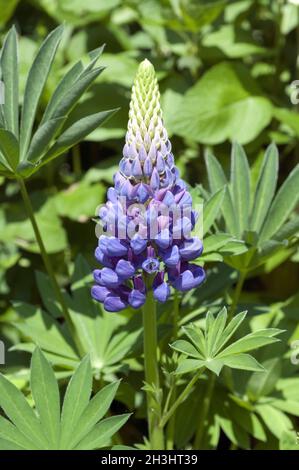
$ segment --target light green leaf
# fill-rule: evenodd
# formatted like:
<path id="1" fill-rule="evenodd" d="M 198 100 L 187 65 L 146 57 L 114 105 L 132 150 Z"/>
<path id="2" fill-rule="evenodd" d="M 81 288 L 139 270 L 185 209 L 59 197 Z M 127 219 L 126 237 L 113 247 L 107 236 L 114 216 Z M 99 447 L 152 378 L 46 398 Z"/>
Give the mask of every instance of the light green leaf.
<path id="1" fill-rule="evenodd" d="M 89 356 L 86 356 L 81 362 L 77 368 L 68 385 L 65 396 L 61 416 L 61 427 L 60 448 L 63 449 L 68 448 L 69 443 L 73 436 L 74 429 L 81 415 L 88 404 L 92 388 L 92 374 Z"/>
<path id="2" fill-rule="evenodd" d="M 265 369 L 257 362 L 255 358 L 248 354 L 240 354 L 225 356 L 221 356 L 221 360 L 223 364 L 229 367 L 234 369 L 238 369 L 250 371 L 264 372 Z"/>
<path id="3" fill-rule="evenodd" d="M 42 427 L 52 449 L 58 449 L 60 426 L 60 400 L 58 384 L 51 366 L 44 356 L 39 348 L 36 348 L 32 356 L 31 369 L 31 389 L 33 397 Z"/>
<path id="4" fill-rule="evenodd" d="M 0 450 L 24 450 L 24 448 L 13 442 L 6 439 L 4 439 L 0 438 Z"/>
<path id="5" fill-rule="evenodd" d="M 227 321 L 227 309 L 224 307 L 219 313 L 216 318 L 212 331 L 210 331 L 210 336 L 209 341 L 211 349 L 212 351 L 217 350 L 219 341 L 220 341 Z"/>
<path id="6" fill-rule="evenodd" d="M 299 450 L 298 441 L 298 437 L 296 433 L 296 431 L 288 431 L 284 430 L 281 435 L 279 445 L 279 449 L 282 450 Z"/>
<path id="7" fill-rule="evenodd" d="M 215 193 L 212 196 L 207 202 L 204 206 L 204 221 L 203 234 L 206 234 L 212 225 L 215 221 L 216 217 L 217 217 L 223 201 L 225 192 L 226 191 L 226 187 L 220 189 Z"/>
<path id="8" fill-rule="evenodd" d="M 52 317 L 39 309 L 33 306 L 23 303 L 14 303 L 14 308 L 18 313 L 20 317 L 23 321 L 16 322 L 15 327 L 26 337 L 31 339 L 44 350 L 51 352 L 55 354 L 59 353 L 63 357 L 75 360 L 79 360 L 69 341 L 68 337 L 59 323 L 55 321 Z"/>
<path id="9" fill-rule="evenodd" d="M 245 317 L 247 312 L 245 311 L 234 316 L 234 317 L 231 321 L 226 327 L 223 333 L 219 339 L 218 341 L 217 348 L 215 346 L 214 354 L 215 354 L 222 349 L 242 323 Z"/>
<path id="10" fill-rule="evenodd" d="M 231 172 L 232 194 L 233 203 L 238 223 L 238 234 L 239 238 L 243 234 L 244 230 L 248 228 L 248 223 L 250 207 L 250 172 L 247 157 L 242 147 L 235 142 L 232 147 L 231 164 Z"/>
<path id="11" fill-rule="evenodd" d="M 40 423 L 22 393 L 0 373 L 0 405 L 8 417 L 18 428 L 22 429 L 22 432 L 40 448 L 49 448 L 47 440 L 43 433 Z"/>
<path id="12" fill-rule="evenodd" d="M 262 166 L 260 172 L 255 195 L 250 224 L 251 230 L 259 232 L 263 223 L 275 193 L 278 174 L 279 157 L 277 147 L 272 143 L 266 150 Z"/>
<path id="13" fill-rule="evenodd" d="M 12 170 L 16 170 L 19 160 L 19 144 L 13 133 L 7 130 L 0 129 L 0 150 Z"/>
<path id="14" fill-rule="evenodd" d="M 237 141 L 243 144 L 251 142 L 268 124 L 272 117 L 272 106 L 270 101 L 263 97 L 256 83 L 250 75 L 248 69 L 239 63 L 223 62 L 211 67 L 195 85 L 187 91 L 181 104 L 180 111 L 175 116 L 172 131 L 184 138 L 207 144 L 218 144 L 228 139 Z"/>
<path id="15" fill-rule="evenodd" d="M 282 412 L 267 404 L 257 405 L 256 409 L 259 414 L 265 423 L 270 432 L 279 439 L 282 437 L 283 432 L 291 430 L 293 426 L 291 420 Z"/>
<path id="16" fill-rule="evenodd" d="M 250 449 L 250 444 L 248 435 L 245 430 L 242 429 L 238 424 L 234 422 L 228 417 L 221 416 L 217 416 L 216 418 L 220 425 L 223 431 L 230 440 L 232 442 L 236 445 L 244 449 Z"/>
<path id="17" fill-rule="evenodd" d="M 231 58 L 243 58 L 252 55 L 268 53 L 266 49 L 262 47 L 257 43 L 253 42 L 252 38 L 252 34 L 244 29 L 238 28 L 236 24 L 230 23 L 232 24 L 225 24 L 221 26 L 214 31 L 203 36 L 202 45 L 205 47 L 211 48 L 211 55 L 215 49 L 215 54 L 219 54 L 221 58 L 222 53 Z M 236 2 L 230 3 L 230 2 L 226 5 L 234 5 Z"/>
<path id="18" fill-rule="evenodd" d="M 187 355 L 198 359 L 202 359 L 201 353 L 200 355 L 198 351 L 190 342 L 183 340 L 178 340 L 176 341 L 170 345 L 172 349 Z"/>
<path id="19" fill-rule="evenodd" d="M 289 175 L 279 190 L 271 206 L 261 232 L 259 239 L 260 243 L 273 237 L 278 230 L 279 230 L 290 215 L 298 202 L 299 197 L 299 193 L 298 189 L 299 185 L 299 163 Z"/>
<path id="20" fill-rule="evenodd" d="M 213 193 L 224 187 L 228 185 L 228 182 L 226 177 L 221 166 L 216 158 L 212 154 L 208 152 L 205 156 L 205 162 L 207 170 L 210 188 Z M 236 236 L 238 232 L 238 225 L 236 216 L 233 205 L 231 194 L 228 186 L 224 195 L 222 205 L 222 213 L 228 229 L 229 233 Z"/>
<path id="21" fill-rule="evenodd" d="M 16 445 L 25 450 L 31 449 L 32 450 L 38 450 L 38 447 L 15 426 L 8 420 L 1 416 L 0 417 L 0 440 L 4 439 L 8 441 L 13 445 Z"/>
<path id="22" fill-rule="evenodd" d="M 233 354 L 237 354 L 245 352 L 262 347 L 263 346 L 274 343 L 279 341 L 279 340 L 270 336 L 266 336 L 266 330 L 265 335 L 257 334 L 258 332 L 250 333 L 236 341 L 232 344 L 227 347 L 219 353 L 218 357 L 222 358 L 229 355 Z"/>
<path id="23" fill-rule="evenodd" d="M 177 367 L 175 371 L 175 374 L 181 374 L 189 372 L 200 369 L 201 368 L 205 365 L 205 362 L 201 360 L 191 359 L 184 359 L 182 360 L 181 360 Z"/>
<path id="24" fill-rule="evenodd" d="M 96 424 L 107 412 L 114 398 L 120 383 L 119 381 L 111 383 L 102 389 L 94 396 L 85 409 L 84 412 L 79 419 L 76 426 L 76 430 L 71 438 L 69 447 L 73 448 L 77 445 L 79 441 L 85 437 Z"/>
<path id="25" fill-rule="evenodd" d="M 272 358 L 262 363 L 265 370 L 262 374 L 253 374 L 248 382 L 247 387 L 247 392 L 249 396 L 255 400 L 270 393 L 273 389 L 276 383 L 280 376 L 281 372 L 281 362 L 279 358 Z"/>
<path id="26" fill-rule="evenodd" d="M 182 327 L 183 331 L 194 345 L 200 352 L 204 352 L 205 350 L 205 338 L 203 333 L 201 329 L 197 328 L 193 325 L 189 325 L 191 326 L 186 326 Z"/>
<path id="27" fill-rule="evenodd" d="M 87 450 L 98 449 L 105 446 L 109 443 L 110 439 L 126 422 L 129 418 L 131 414 L 124 414 L 110 417 L 105 419 L 95 426 L 75 448 L 77 450 Z"/>
<path id="28" fill-rule="evenodd" d="M 223 361 L 217 358 L 215 359 L 208 359 L 204 361 L 204 364 L 206 368 L 210 370 L 218 376 L 220 373 L 223 367 L 224 363 Z"/>

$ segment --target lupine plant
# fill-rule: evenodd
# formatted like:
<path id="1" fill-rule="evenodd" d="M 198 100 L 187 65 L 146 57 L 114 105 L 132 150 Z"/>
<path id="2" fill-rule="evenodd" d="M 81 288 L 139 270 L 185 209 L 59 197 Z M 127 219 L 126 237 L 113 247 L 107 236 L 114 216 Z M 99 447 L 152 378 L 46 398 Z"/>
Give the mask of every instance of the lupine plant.
<path id="1" fill-rule="evenodd" d="M 16 11 L 16 26 L 5 32 L 2 25 L 12 16 L 16 2 L 0 1 L 0 39 L 2 43 L 0 62 L 0 335 L 0 448 L 13 450 L 162 449 L 184 451 L 202 449 L 298 449 L 299 388 L 298 265 L 298 116 L 290 107 L 288 82 L 294 72 L 291 50 L 295 50 L 295 31 L 298 8 L 288 2 L 228 2 L 143 2 L 91 2 L 76 6 L 61 0 L 55 9 L 44 0 L 20 1 Z M 50 33 L 53 23 L 67 22 Z M 251 30 L 261 33 L 256 45 Z M 119 110 L 106 125 L 106 119 L 120 106 Z M 108 70 L 97 65 L 99 58 Z M 105 41 L 108 48 L 96 48 Z M 26 23 L 27 12 L 34 13 Z"/>

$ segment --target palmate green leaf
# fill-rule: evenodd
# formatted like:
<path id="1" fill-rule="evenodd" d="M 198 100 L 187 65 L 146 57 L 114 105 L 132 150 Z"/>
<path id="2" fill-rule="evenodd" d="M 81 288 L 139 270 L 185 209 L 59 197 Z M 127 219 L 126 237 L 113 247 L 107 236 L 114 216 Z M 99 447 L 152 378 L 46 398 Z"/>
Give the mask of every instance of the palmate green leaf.
<path id="1" fill-rule="evenodd" d="M 250 449 L 250 444 L 249 437 L 246 431 L 238 424 L 233 422 L 229 417 L 217 416 L 217 420 L 221 428 L 230 441 L 234 443 L 237 446 L 243 449 Z"/>
<path id="2" fill-rule="evenodd" d="M 37 412 L 43 429 L 52 449 L 58 449 L 60 426 L 60 400 L 58 384 L 55 377 L 53 370 L 39 348 L 36 348 L 32 356 L 31 369 L 31 389 Z"/>
<path id="3" fill-rule="evenodd" d="M 184 359 L 179 362 L 179 363 L 175 371 L 175 374 L 182 374 L 197 370 L 205 366 L 205 361 L 201 360 L 191 359 Z"/>
<path id="4" fill-rule="evenodd" d="M 280 241 L 281 241 L 285 240 L 295 235 L 299 232 L 299 215 L 295 215 L 295 216 L 283 225 L 275 235 L 275 240 Z"/>
<path id="5" fill-rule="evenodd" d="M 69 309 L 76 327 L 80 333 L 81 339 L 85 348 L 90 354 L 94 373 L 96 376 L 103 373 L 111 367 L 116 368 L 120 367 L 123 359 L 129 355 L 138 342 L 142 334 L 141 323 L 141 319 L 135 316 L 130 321 L 122 316 L 112 316 L 107 312 L 99 308 L 99 304 L 93 301 L 91 298 L 89 290 L 92 279 L 90 266 L 81 255 L 76 260 L 74 273 L 72 279 L 72 295 L 68 300 Z"/>
<path id="6" fill-rule="evenodd" d="M 35 405 L 37 415 L 18 388 L 0 374 L 0 406 L 11 421 L 0 415 L 0 449 L 29 450 L 49 450 L 56 449 L 65 450 L 79 448 L 83 450 L 99 448 L 110 444 L 110 438 L 127 420 L 130 415 L 120 415 L 100 421 L 107 412 L 115 396 L 119 382 L 109 384 L 96 394 L 89 403 L 92 379 L 91 368 L 88 356 L 82 360 L 68 385 L 64 399 L 61 416 L 60 415 L 60 402 L 58 384 L 51 366 L 41 351 L 36 348 L 31 363 L 31 390 Z"/>
<path id="7" fill-rule="evenodd" d="M 98 68 L 91 70 L 83 76 L 79 77 L 79 79 L 75 81 L 71 87 L 66 90 L 63 96 L 59 100 L 55 106 L 53 104 L 53 111 L 48 115 L 47 119 L 52 118 L 64 116 L 69 115 L 76 105 L 80 98 L 83 94 L 91 85 L 97 77 L 101 74 L 105 67 L 98 67 Z"/>
<path id="8" fill-rule="evenodd" d="M 210 259 L 216 256 L 220 257 L 220 261 L 222 261 L 224 256 L 233 256 L 248 252 L 247 246 L 244 241 L 237 239 L 226 233 L 217 232 L 217 234 L 213 234 L 206 237 L 204 241 L 204 250 L 203 254 L 200 259 L 205 260 Z"/>
<path id="9" fill-rule="evenodd" d="M 53 146 L 45 155 L 43 158 L 43 164 L 44 164 L 56 157 L 62 153 L 66 152 L 68 149 L 76 144 L 91 133 L 95 129 L 99 126 L 115 113 L 118 110 L 110 110 L 94 114 L 94 115 L 87 116 L 81 119 L 72 125 L 66 130 L 61 134 Z"/>
<path id="10" fill-rule="evenodd" d="M 270 431 L 275 436 L 280 439 L 284 431 L 289 431 L 293 428 L 293 424 L 286 414 L 279 410 L 268 404 L 261 405 L 257 405 L 256 408 L 257 412 L 261 417 L 267 427 Z"/>
<path id="11" fill-rule="evenodd" d="M 56 109 L 60 104 L 61 100 L 64 99 L 65 94 L 69 92 L 70 89 L 80 76 L 84 69 L 83 65 L 81 60 L 73 65 L 70 69 L 62 78 L 55 89 L 47 105 L 40 124 L 41 126 L 47 122 L 47 121 L 52 120 Z"/>
<path id="12" fill-rule="evenodd" d="M 124 359 L 130 357 L 140 344 L 142 333 L 141 319 L 136 315 L 130 320 L 123 316 L 113 316 L 99 308 L 99 304 L 93 301 L 90 295 L 90 284 L 92 280 L 91 268 L 83 257 L 79 256 L 75 262 L 75 269 L 71 281 L 71 294 L 63 293 L 75 326 L 80 335 L 84 350 L 90 355 L 93 375 L 97 378 L 109 375 L 122 367 Z M 38 285 L 41 297 L 48 313 L 29 304 L 16 303 L 14 306 L 19 318 L 15 325 L 22 335 L 23 343 L 14 346 L 13 350 L 21 350 L 32 351 L 34 343 L 40 346 L 49 360 L 57 366 L 73 370 L 77 365 L 79 360 L 73 343 L 67 332 L 65 325 L 61 325 L 56 319 L 62 316 L 59 306 L 53 300 L 53 293 L 50 281 L 47 276 L 38 276 Z M 31 341 L 25 345 L 24 340 Z"/>
<path id="13" fill-rule="evenodd" d="M 9 31 L 4 41 L 0 61 L 2 73 L 2 79 L 5 84 L 4 91 L 4 100 L 3 109 L 5 126 L 7 130 L 14 134 L 15 137 L 18 138 L 19 128 L 19 115 L 18 111 L 19 101 L 18 78 L 18 55 L 17 34 L 14 25 Z"/>
<path id="14" fill-rule="evenodd" d="M 231 345 L 230 345 L 219 353 L 217 357 L 222 357 L 233 354 L 237 354 L 249 351 L 261 347 L 265 345 L 274 343 L 275 342 L 279 342 L 280 340 L 275 338 L 271 335 L 267 335 L 267 330 L 263 330 L 263 336 L 259 331 L 251 333 L 236 341 Z"/>
<path id="15" fill-rule="evenodd" d="M 3 409 L 5 413 L 15 426 L 22 430 L 28 438 L 33 441 L 36 446 L 41 449 L 45 449 L 49 448 L 49 444 L 43 432 L 41 424 L 21 392 L 0 373 L 0 405 Z"/>
<path id="16" fill-rule="evenodd" d="M 28 152 L 26 156 L 26 160 L 32 163 L 34 163 L 41 159 L 44 153 L 46 153 L 49 147 L 56 135 L 59 130 L 65 121 L 66 116 L 58 118 L 50 119 L 40 126 L 37 130 L 33 136 Z"/>
<path id="17" fill-rule="evenodd" d="M 105 387 L 96 394 L 92 399 L 84 410 L 84 413 L 80 417 L 76 425 L 76 432 L 71 435 L 66 447 L 74 448 L 84 436 L 86 436 L 95 425 L 98 421 L 102 419 L 109 409 L 112 402 L 116 394 L 120 382 L 118 381 L 110 384 Z"/>
<path id="18" fill-rule="evenodd" d="M 272 358 L 262 363 L 265 370 L 263 374 L 252 374 L 248 382 L 247 387 L 247 393 L 249 397 L 255 400 L 270 393 L 274 389 L 275 385 L 281 374 L 282 367 L 280 358 Z"/>
<path id="19" fill-rule="evenodd" d="M 187 341 L 183 340 L 178 340 L 171 344 L 172 349 L 173 349 L 179 352 L 198 359 L 202 359 L 201 355 L 198 351 L 192 344 Z"/>
<path id="20" fill-rule="evenodd" d="M 250 223 L 250 230 L 259 232 L 263 223 L 273 198 L 275 192 L 278 174 L 279 158 L 277 147 L 272 143 L 267 149 L 265 153 L 257 184 Z"/>
<path id="21" fill-rule="evenodd" d="M 70 440 L 73 436 L 73 430 L 77 423 L 79 418 L 88 404 L 92 388 L 92 372 L 89 357 L 86 356 L 76 370 L 68 385 L 66 392 L 62 409 L 61 420 L 60 448 L 66 448 Z"/>
<path id="22" fill-rule="evenodd" d="M 169 346 L 181 353 L 178 360 L 178 364 L 175 374 L 181 374 L 197 370 L 203 368 L 207 368 L 217 375 L 219 375 L 223 367 L 226 366 L 235 369 L 258 372 L 265 371 L 264 367 L 260 364 L 250 355 L 245 353 L 275 342 L 279 340 L 274 337 L 283 331 L 273 328 L 257 330 L 235 341 L 224 349 L 224 347 L 245 318 L 246 312 L 243 312 L 235 316 L 226 326 L 227 320 L 227 313 L 224 307 L 216 317 L 209 312 L 206 316 L 204 332 L 198 325 L 192 324 L 182 328 L 183 331 L 191 342 L 185 340 L 179 339 Z"/>
<path id="23" fill-rule="evenodd" d="M 19 144 L 16 138 L 13 133 L 7 130 L 0 129 L 0 151 L 11 169 L 14 171 L 17 168 L 19 160 Z"/>
<path id="24" fill-rule="evenodd" d="M 105 42 L 103 45 L 87 53 L 90 59 L 90 63 L 87 65 L 82 74 L 83 76 L 89 72 L 91 70 L 92 70 L 99 58 L 102 54 L 106 46 Z"/>
<path id="25" fill-rule="evenodd" d="M 75 448 L 75 450 L 91 450 L 96 448 L 100 448 L 109 445 L 110 438 L 126 423 L 130 416 L 130 414 L 123 414 L 125 415 L 114 416 L 107 418 L 96 425 L 94 427 L 82 440 Z"/>
<path id="26" fill-rule="evenodd" d="M 226 177 L 221 166 L 216 158 L 209 152 L 205 154 L 205 162 L 207 170 L 210 188 L 213 194 L 214 193 L 225 186 L 228 186 L 228 182 Z M 231 235 L 237 236 L 238 232 L 238 224 L 232 201 L 231 193 L 228 187 L 224 195 L 222 205 L 222 213 L 228 229 Z"/>
<path id="27" fill-rule="evenodd" d="M 44 273 L 40 271 L 35 271 L 35 277 L 38 288 L 39 293 L 41 297 L 43 303 L 47 310 L 54 318 L 58 318 L 63 316 L 60 304 L 58 302 L 54 294 L 54 290 L 52 285 L 49 281 L 48 277 Z"/>
<path id="28" fill-rule="evenodd" d="M 283 431 L 280 438 L 279 447 L 280 450 L 298 450 L 298 438 L 295 431 Z"/>
<path id="29" fill-rule="evenodd" d="M 216 191 L 206 203 L 204 206 L 204 221 L 203 234 L 205 235 L 215 221 L 219 213 L 224 197 L 225 192 L 227 187 L 223 187 Z"/>
<path id="30" fill-rule="evenodd" d="M 256 372 L 262 372 L 265 370 L 263 366 L 257 362 L 257 360 L 253 357 L 251 355 L 242 353 L 239 353 L 235 355 L 221 356 L 221 357 L 220 361 L 225 365 L 233 369 L 238 369 Z"/>
<path id="31" fill-rule="evenodd" d="M 47 80 L 54 57 L 63 33 L 63 26 L 60 26 L 50 33 L 41 46 L 33 63 L 30 69 L 27 80 L 24 97 L 24 101 L 22 111 L 20 137 L 21 159 L 24 159 L 28 148 L 37 108 L 40 98 Z"/>
<path id="32" fill-rule="evenodd" d="M 231 338 L 246 317 L 246 311 L 237 314 L 226 327 L 223 332 L 223 333 L 218 339 L 214 346 L 214 352 L 218 354 L 219 350 L 223 348 Z"/>
<path id="33" fill-rule="evenodd" d="M 261 232 L 259 240 L 260 243 L 274 236 L 288 218 L 298 203 L 299 195 L 298 186 L 299 188 L 299 164 L 292 171 L 279 190 L 271 206 Z"/>
<path id="34" fill-rule="evenodd" d="M 105 46 L 102 46 L 89 53 L 90 62 L 84 69 L 84 67 L 81 61 L 74 64 L 67 73 L 63 76 L 50 99 L 43 116 L 41 123 L 41 125 L 45 124 L 48 121 L 56 117 L 60 118 L 59 114 L 63 114 L 65 115 L 70 112 L 74 105 L 83 93 L 90 85 L 92 80 L 96 78 L 104 69 L 104 67 L 99 67 L 94 74 L 90 74 L 90 73 L 100 56 Z M 61 106 L 62 101 L 64 108 L 62 113 Z M 78 80 L 80 79 L 86 79 L 84 80 Z"/>
<path id="35" fill-rule="evenodd" d="M 72 344 L 65 331 L 60 324 L 40 309 L 37 308 L 28 304 L 18 302 L 14 304 L 14 308 L 22 321 L 15 323 L 15 326 L 25 337 L 30 339 L 44 350 L 54 353 L 59 353 L 61 358 L 61 365 L 63 365 L 63 358 L 68 358 L 72 360 L 78 361 L 78 357 L 72 346 Z"/>
<path id="36" fill-rule="evenodd" d="M 24 450 L 38 450 L 39 448 L 24 434 L 13 424 L 8 420 L 1 416 L 0 417 L 0 440 L 4 439 L 13 444 Z M 1 443 L 0 446 L 1 449 Z"/>
<path id="37" fill-rule="evenodd" d="M 275 407 L 277 409 L 284 412 L 294 416 L 299 417 L 299 405 L 298 401 L 293 400 L 275 399 L 271 401 L 271 405 Z"/>
<path id="38" fill-rule="evenodd" d="M 193 324 L 182 327 L 183 331 L 191 341 L 196 348 L 201 352 L 205 351 L 205 338 L 204 334 L 202 330 L 198 328 L 195 328 Z"/>
<path id="39" fill-rule="evenodd" d="M 239 406 L 232 400 L 229 403 L 228 413 L 232 420 L 237 423 L 247 432 L 255 438 L 261 441 L 266 442 L 267 438 L 264 428 L 260 420 L 254 412 L 243 407 Z M 255 375 L 261 375 L 260 372 Z"/>
<path id="40" fill-rule="evenodd" d="M 219 339 L 220 339 L 225 328 L 225 327 L 227 320 L 227 311 L 225 307 L 219 312 L 214 322 L 212 327 L 209 332 L 208 337 L 208 354 L 210 354 L 212 350 L 213 347 L 214 349 L 216 344 L 217 346 Z"/>
<path id="41" fill-rule="evenodd" d="M 235 142 L 232 147 L 231 164 L 231 172 L 232 194 L 233 203 L 237 219 L 238 234 L 239 238 L 243 234 L 244 230 L 248 228 L 248 223 L 250 207 L 250 172 L 247 157 L 242 147 Z"/>
<path id="42" fill-rule="evenodd" d="M 0 438 L 0 450 L 24 450 L 24 448 L 13 442 L 6 439 L 4 439 Z M 30 451 L 30 448 L 29 449 Z"/>

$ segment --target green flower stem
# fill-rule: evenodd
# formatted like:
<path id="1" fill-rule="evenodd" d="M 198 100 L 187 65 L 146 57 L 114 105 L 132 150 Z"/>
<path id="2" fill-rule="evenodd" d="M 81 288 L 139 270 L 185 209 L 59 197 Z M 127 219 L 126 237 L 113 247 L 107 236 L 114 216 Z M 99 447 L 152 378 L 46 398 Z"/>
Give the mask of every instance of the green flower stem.
<path id="1" fill-rule="evenodd" d="M 232 319 L 235 313 L 239 300 L 245 280 L 247 275 L 247 271 L 241 271 L 239 277 L 234 294 L 232 303 L 229 310 L 228 315 L 228 321 L 229 323 Z"/>
<path id="2" fill-rule="evenodd" d="M 174 443 L 175 425 L 175 412 L 174 412 L 168 423 L 166 434 L 166 450 L 173 450 Z M 173 333 L 172 337 L 173 341 L 176 340 L 178 332 L 179 305 L 180 303 L 178 292 L 175 290 L 174 294 L 173 311 L 174 311 L 173 318 Z M 171 405 L 176 401 L 177 395 L 176 383 L 174 383 L 171 396 L 170 403 Z"/>
<path id="3" fill-rule="evenodd" d="M 197 372 L 176 400 L 169 410 L 162 418 L 160 422 L 160 427 L 163 428 L 167 423 L 180 404 L 187 398 L 193 387 L 201 375 L 204 369 L 202 368 L 197 371 Z"/>
<path id="4" fill-rule="evenodd" d="M 34 213 L 33 209 L 26 186 L 24 181 L 21 177 L 18 180 L 24 204 L 33 228 L 37 244 L 38 244 L 43 261 L 51 282 L 58 301 L 61 306 L 63 314 L 67 324 L 70 333 L 74 341 L 76 347 L 80 356 L 84 356 L 84 351 L 78 336 L 66 304 L 56 279 L 50 259 L 48 255 L 43 241 L 41 235 Z"/>
<path id="5" fill-rule="evenodd" d="M 150 445 L 152 450 L 164 450 L 164 441 L 163 430 L 159 427 L 159 423 L 161 412 L 160 386 L 158 366 L 158 350 L 157 331 L 156 310 L 156 306 L 152 291 L 148 289 L 146 302 L 143 307 L 143 325 L 144 347 L 145 380 L 148 385 L 154 389 L 154 392 L 147 390 L 147 408 Z"/>
<path id="6" fill-rule="evenodd" d="M 228 323 L 232 320 L 236 311 L 239 301 L 243 286 L 247 275 L 247 271 L 245 270 L 240 272 L 237 284 L 234 292 L 232 304 L 231 305 L 228 312 Z M 234 388 L 233 377 L 231 369 L 227 368 L 223 371 L 225 383 L 228 388 L 231 392 Z"/>
<path id="7" fill-rule="evenodd" d="M 215 374 L 214 374 L 210 372 L 208 375 L 208 383 L 206 392 L 204 398 L 202 409 L 202 413 L 200 417 L 200 420 L 198 428 L 196 433 L 194 447 L 195 450 L 200 450 L 204 431 L 205 427 L 205 424 L 210 408 L 213 392 L 215 384 L 215 378 L 216 378 Z"/>

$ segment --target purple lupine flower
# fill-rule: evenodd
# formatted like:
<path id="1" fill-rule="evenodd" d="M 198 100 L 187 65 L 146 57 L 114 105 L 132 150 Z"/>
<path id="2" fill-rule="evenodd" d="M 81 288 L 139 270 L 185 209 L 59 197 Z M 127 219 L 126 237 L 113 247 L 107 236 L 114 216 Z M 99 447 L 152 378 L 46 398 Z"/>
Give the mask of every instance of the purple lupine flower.
<path id="1" fill-rule="evenodd" d="M 170 286 L 184 292 L 200 285 L 205 279 L 204 270 L 199 266 L 189 262 L 201 256 L 203 246 L 201 241 L 192 235 L 198 214 L 192 209 L 192 198 L 175 165 L 170 142 L 163 122 L 159 99 L 159 91 L 154 68 L 147 59 L 140 64 L 133 87 L 126 140 L 118 171 L 114 177 L 114 187 L 108 190 L 106 204 L 99 210 L 102 232 L 94 255 L 103 268 L 94 270 L 95 284 L 91 290 L 93 298 L 102 303 L 107 311 L 119 311 L 129 306 L 138 309 L 146 302 L 147 289 L 152 289 L 154 297 L 158 302 L 165 302 L 170 294 Z"/>

